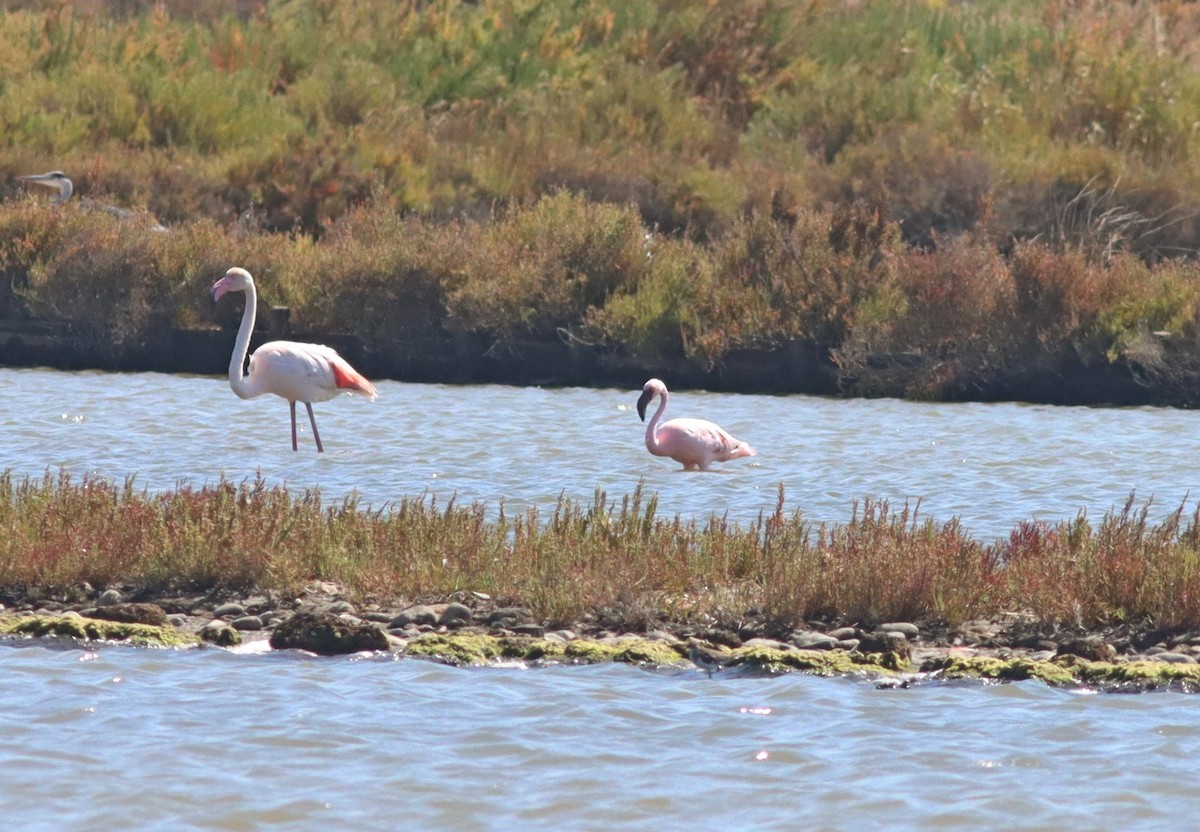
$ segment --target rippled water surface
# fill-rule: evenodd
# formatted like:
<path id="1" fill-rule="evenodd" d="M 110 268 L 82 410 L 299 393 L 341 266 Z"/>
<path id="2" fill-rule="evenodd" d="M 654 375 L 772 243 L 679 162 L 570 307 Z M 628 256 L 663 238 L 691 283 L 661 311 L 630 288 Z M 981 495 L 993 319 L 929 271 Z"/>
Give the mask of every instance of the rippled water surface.
<path id="1" fill-rule="evenodd" d="M 1015 404 L 927 404 L 885 400 L 843 401 L 801 396 L 775 397 L 679 391 L 673 395 L 667 416 L 693 415 L 714 420 L 758 449 L 759 456 L 722 465 L 713 473 L 681 472 L 674 462 L 647 455 L 634 405 L 640 391 L 421 385 L 381 382 L 378 401 L 347 397 L 315 406 L 326 454 L 316 455 L 301 407 L 301 452 L 291 452 L 287 404 L 272 396 L 245 401 L 236 398 L 222 378 L 0 369 L 3 468 L 35 476 L 60 469 L 135 480 L 150 489 L 261 476 L 299 488 L 318 487 L 333 500 L 355 491 L 375 507 L 422 493 L 512 507 L 551 506 L 561 493 L 590 502 L 597 486 L 619 498 L 641 482 L 660 497 L 660 512 L 701 518 L 718 511 L 744 523 L 774 506 L 782 483 L 788 508 L 816 521 L 846 521 L 856 499 L 883 498 L 895 508 L 918 501 L 924 515 L 942 521 L 958 516 L 970 532 L 984 540 L 1007 535 L 1018 521 L 1070 519 L 1083 509 L 1095 517 L 1123 504 L 1131 492 L 1152 500 L 1159 516 L 1200 493 L 1200 414 L 1184 410 L 1069 408 Z"/>
<path id="2" fill-rule="evenodd" d="M 643 671 L 623 666 L 458 670 L 419 660 L 370 657 L 319 659 L 292 654 L 240 655 L 213 650 L 174 652 L 105 647 L 94 650 L 0 645 L 0 823 L 4 829 L 357 829 L 591 830 L 596 829 L 1172 829 L 1200 809 L 1191 780 L 1200 746 L 1200 699 L 1176 694 L 1093 695 L 1026 683 L 999 686 L 926 684 L 907 690 L 879 690 L 866 680 Z M 316 406 L 327 454 L 314 454 L 306 428 L 301 453 L 290 451 L 286 405 L 276 399 L 237 400 L 222 379 L 0 369 L 1 467 L 31 477 L 61 470 L 126 478 L 152 490 L 259 476 L 340 499 L 354 492 L 376 506 L 423 493 L 512 507 L 551 506 L 561 493 L 589 501 L 597 486 L 618 498 L 643 481 L 667 513 L 704 518 L 716 510 L 744 522 L 773 507 L 781 483 L 789 506 L 816 521 L 845 521 L 856 498 L 920 502 L 922 513 L 943 521 L 956 516 L 982 540 L 1006 535 L 1018 521 L 1104 514 L 1136 491 L 1160 515 L 1199 494 L 1193 451 L 1200 442 L 1200 415 L 1177 410 L 1056 408 L 1022 405 L 954 405 L 678 392 L 669 413 L 714 419 L 761 451 L 711 474 L 678 473 L 673 463 L 646 455 L 634 406 L 638 391 L 422 386 L 383 382 L 376 403 L 348 398 Z"/>
<path id="3" fill-rule="evenodd" d="M 1192 778 L 1200 748 L 1200 717 L 1194 695 L 1101 696 L 1057 691 L 1033 682 L 999 686 L 933 685 L 906 690 L 879 690 L 866 681 L 804 677 L 755 678 L 684 671 L 653 673 L 619 665 L 537 669 L 455 669 L 419 660 L 306 658 L 299 655 L 239 656 L 217 651 L 167 652 L 114 648 L 93 651 L 0 648 L 0 812 L 6 829 L 296 829 L 664 830 L 817 829 L 1174 829 L 1200 807 Z"/>

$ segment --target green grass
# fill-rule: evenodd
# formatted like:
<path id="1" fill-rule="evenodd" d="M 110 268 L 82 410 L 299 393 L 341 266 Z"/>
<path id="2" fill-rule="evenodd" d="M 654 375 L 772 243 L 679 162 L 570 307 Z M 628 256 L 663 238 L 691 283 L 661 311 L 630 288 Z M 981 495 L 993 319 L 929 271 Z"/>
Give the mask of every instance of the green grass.
<path id="1" fill-rule="evenodd" d="M 338 581 L 357 597 L 426 599 L 471 590 L 526 607 L 546 621 L 566 624 L 595 613 L 617 614 L 628 622 L 713 616 L 734 622 L 751 609 L 793 626 L 814 619 L 869 625 L 897 619 L 956 624 L 1009 611 L 1028 612 L 1041 621 L 1096 627 L 1117 624 L 1194 628 L 1200 625 L 1200 523 L 1181 509 L 1156 526 L 1147 520 L 1148 507 L 1129 504 L 1094 523 L 1084 516 L 1058 523 L 1024 522 L 1007 539 L 985 544 L 968 537 L 954 519 L 944 523 L 920 517 L 917 509 L 868 500 L 854 506 L 846 523 L 814 526 L 786 508 L 782 488 L 776 510 L 742 527 L 719 518 L 691 521 L 657 515 L 657 499 L 639 489 L 617 501 L 598 491 L 589 505 L 562 498 L 553 510 L 489 516 L 484 506 L 405 499 L 380 511 L 361 506 L 354 497 L 327 505 L 316 490 L 297 494 L 259 481 L 149 493 L 126 483 L 62 475 L 21 480 L 8 473 L 0 476 L 0 596 L 67 596 L 116 584 L 151 593 L 274 590 L 293 595 L 314 579 Z"/>
<path id="2" fill-rule="evenodd" d="M 177 0 L 165 3 L 11 3 L 0 10 L 0 315 L 66 321 L 100 355 L 116 361 L 165 326 L 212 326 L 205 288 L 231 264 L 249 267 L 269 304 L 289 306 L 297 329 L 356 334 L 383 356 L 407 339 L 467 333 L 489 342 L 571 336 L 641 357 L 681 357 L 713 369 L 732 351 L 814 343 L 836 366 L 843 391 L 864 394 L 962 399 L 1036 367 L 1118 365 L 1139 378 L 1185 392 L 1200 382 L 1195 251 L 1200 248 L 1200 63 L 1195 54 L 1200 15 L 1192 3 L 965 3 L 738 0 L 729 3 L 484 0 L 478 3 L 299 0 L 245 5 Z M 58 211 L 14 176 L 54 168 L 68 170 L 80 194 L 146 210 L 130 224 L 70 205 Z M 148 233 L 152 215 L 172 227 L 168 234 Z"/>

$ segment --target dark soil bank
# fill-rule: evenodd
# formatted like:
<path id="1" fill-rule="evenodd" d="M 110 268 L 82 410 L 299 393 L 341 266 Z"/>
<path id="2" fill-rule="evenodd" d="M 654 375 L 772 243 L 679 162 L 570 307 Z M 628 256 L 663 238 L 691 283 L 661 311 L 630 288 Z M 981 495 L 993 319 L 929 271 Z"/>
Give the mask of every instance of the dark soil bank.
<path id="1" fill-rule="evenodd" d="M 589 344 L 568 336 L 552 341 L 529 340 L 498 342 L 478 335 L 444 336 L 370 344 L 354 336 L 290 331 L 285 310 L 271 310 L 254 336 L 252 348 L 270 339 L 287 338 L 330 345 L 371 378 L 423 383 L 490 384 L 639 388 L 648 377 L 664 377 L 674 388 L 762 394 L 861 395 L 903 395 L 927 369 L 927 362 L 912 356 L 878 356 L 872 360 L 873 369 L 886 371 L 890 386 L 864 388 L 861 379 L 839 370 L 828 349 L 810 342 L 795 342 L 767 350 L 737 350 L 709 369 L 682 357 L 632 357 L 620 349 Z M 232 330 L 161 328 L 140 346 L 125 349 L 118 355 L 65 325 L 25 320 L 0 321 L 0 364 L 14 366 L 204 374 L 225 374 L 234 337 Z M 1069 352 L 1031 365 L 943 390 L 939 398 L 952 401 L 1019 401 L 1065 405 L 1154 405 L 1188 407 L 1196 403 L 1197 390 L 1187 379 L 1148 376 L 1124 362 L 1086 364 Z"/>

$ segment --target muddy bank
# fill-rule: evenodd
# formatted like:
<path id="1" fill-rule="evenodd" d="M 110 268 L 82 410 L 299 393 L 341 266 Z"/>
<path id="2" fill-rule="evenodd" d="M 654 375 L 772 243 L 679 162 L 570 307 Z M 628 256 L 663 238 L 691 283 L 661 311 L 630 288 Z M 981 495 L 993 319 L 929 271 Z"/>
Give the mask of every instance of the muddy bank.
<path id="1" fill-rule="evenodd" d="M 285 308 L 265 312 L 250 348 L 279 337 L 331 345 L 370 378 L 425 383 L 639 388 L 649 377 L 669 378 L 672 388 L 747 393 L 846 396 L 897 394 L 916 387 L 927 363 L 910 356 L 873 356 L 869 371 L 886 371 L 889 386 L 881 388 L 875 379 L 845 372 L 833 362 L 830 349 L 809 341 L 791 343 L 771 349 L 734 351 L 710 368 L 681 357 L 634 357 L 619 348 L 590 344 L 568 336 L 552 341 L 524 340 L 496 341 L 477 335 L 434 336 L 372 344 L 353 336 L 292 330 Z M 41 366 L 66 370 L 86 369 L 224 375 L 235 334 L 232 330 L 159 327 L 142 344 L 115 351 L 69 325 L 50 321 L 0 320 L 0 364 L 18 367 Z M 1153 405 L 1189 407 L 1197 404 L 1197 390 L 1189 378 L 1153 377 L 1123 362 L 1084 363 L 1072 350 L 1000 374 L 943 390 L 938 399 L 962 401 L 1018 401 L 1064 405 Z"/>
<path id="2" fill-rule="evenodd" d="M 537 621 L 523 607 L 497 603 L 481 593 L 456 593 L 453 597 L 416 604 L 405 599 L 353 602 L 336 583 L 313 582 L 298 597 L 286 599 L 272 593 L 227 596 L 128 597 L 115 587 L 77 601 L 8 597 L 0 607 L 0 638 L 61 638 L 80 642 L 111 641 L 162 647 L 209 645 L 251 652 L 299 648 L 322 656 L 373 650 L 467 666 L 519 663 L 536 666 L 617 661 L 655 669 L 686 669 L 711 675 L 798 673 L 863 677 L 885 688 L 905 688 L 954 679 L 997 681 L 1039 680 L 1051 685 L 1123 692 L 1162 690 L 1200 691 L 1200 633 L 1127 629 L 1088 633 L 1012 614 L 951 628 L 928 623 L 894 622 L 871 626 L 816 621 L 797 627 L 766 619 L 749 610 L 734 623 L 702 615 L 691 621 L 625 619 L 616 611 L 598 611 L 566 625 Z"/>

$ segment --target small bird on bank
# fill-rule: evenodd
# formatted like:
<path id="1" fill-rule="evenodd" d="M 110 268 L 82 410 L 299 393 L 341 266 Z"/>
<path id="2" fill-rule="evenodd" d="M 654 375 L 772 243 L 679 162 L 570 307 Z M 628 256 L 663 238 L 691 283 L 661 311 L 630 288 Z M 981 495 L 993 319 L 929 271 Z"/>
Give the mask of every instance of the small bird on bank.
<path id="1" fill-rule="evenodd" d="M 709 677 L 715 672 L 724 668 L 734 661 L 734 657 L 728 653 L 704 646 L 695 638 L 688 640 L 688 658 L 698 668 L 706 672 Z"/>
<path id="2" fill-rule="evenodd" d="M 669 457 L 681 463 L 685 470 L 707 471 L 711 463 L 756 455 L 757 451 L 745 442 L 736 438 L 719 426 L 708 420 L 689 418 L 675 418 L 659 426 L 659 422 L 667 407 L 669 395 L 665 384 L 656 377 L 646 381 L 637 404 L 638 417 L 644 422 L 646 407 L 658 396 L 660 404 L 647 425 L 644 444 L 652 455 Z"/>

